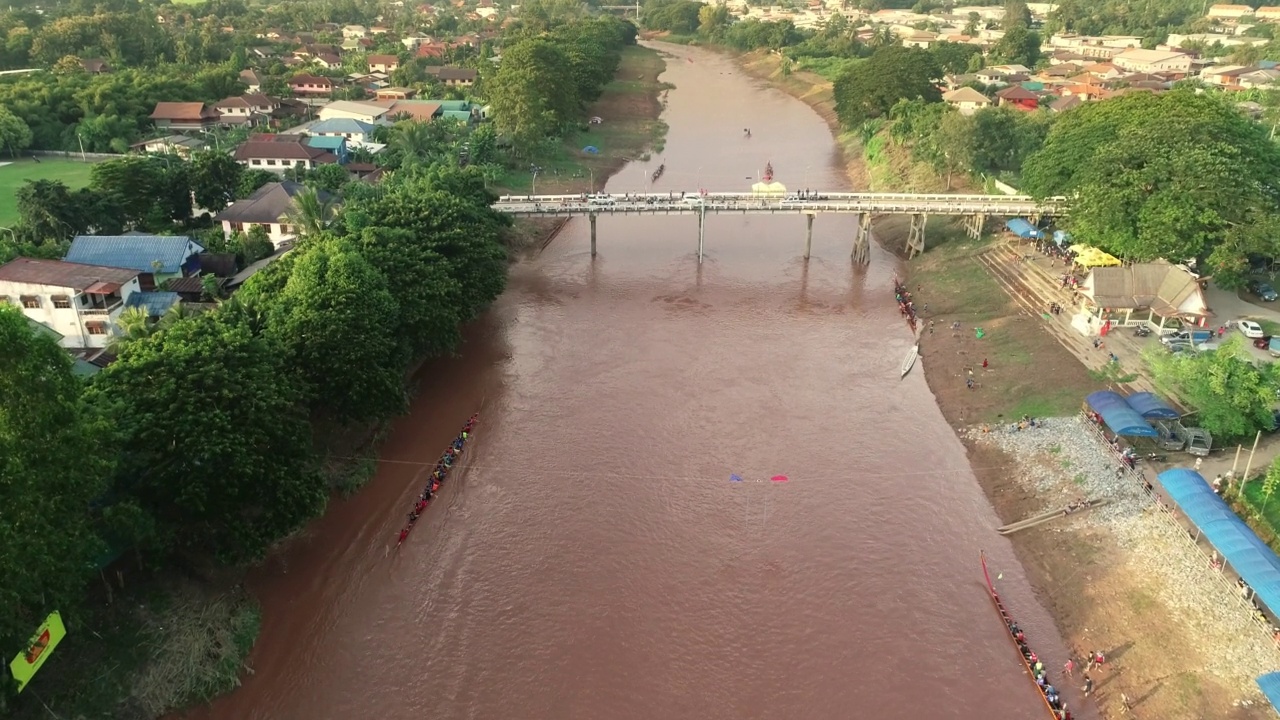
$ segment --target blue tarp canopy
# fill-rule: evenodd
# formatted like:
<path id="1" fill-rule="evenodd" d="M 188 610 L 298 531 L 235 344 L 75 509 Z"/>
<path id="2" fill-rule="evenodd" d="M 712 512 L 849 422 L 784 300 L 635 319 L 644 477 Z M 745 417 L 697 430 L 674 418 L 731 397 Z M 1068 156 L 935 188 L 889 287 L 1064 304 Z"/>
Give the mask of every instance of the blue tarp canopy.
<path id="1" fill-rule="evenodd" d="M 1229 564 L 1254 591 L 1257 599 L 1274 613 L 1280 611 L 1280 559 L 1226 504 L 1211 488 L 1200 474 L 1191 469 L 1175 468 L 1158 474 L 1158 480 L 1171 498 Z"/>
<path id="2" fill-rule="evenodd" d="M 1128 404 L 1144 418 L 1171 419 L 1178 419 L 1181 415 L 1161 398 L 1150 392 L 1141 392 L 1129 395 L 1126 400 Z"/>
<path id="3" fill-rule="evenodd" d="M 1124 397 L 1112 391 L 1098 391 L 1087 396 L 1086 401 L 1090 408 L 1100 415 L 1108 428 L 1117 435 L 1133 437 L 1158 437 L 1157 431 L 1145 421 L 1141 414 L 1128 404 Z"/>
<path id="4" fill-rule="evenodd" d="M 1276 709 L 1280 711 L 1280 672 L 1274 672 L 1260 676 L 1256 680 L 1257 684 L 1267 698 Z"/>
<path id="5" fill-rule="evenodd" d="M 1026 220 L 1019 218 L 1015 218 L 1007 221 L 1006 225 L 1007 229 L 1020 237 L 1024 239 L 1038 238 L 1040 234 L 1039 230 Z"/>
<path id="6" fill-rule="evenodd" d="M 1055 230 L 1052 235 L 1053 240 L 1058 246 L 1062 247 L 1070 244 L 1071 235 L 1061 230 Z"/>

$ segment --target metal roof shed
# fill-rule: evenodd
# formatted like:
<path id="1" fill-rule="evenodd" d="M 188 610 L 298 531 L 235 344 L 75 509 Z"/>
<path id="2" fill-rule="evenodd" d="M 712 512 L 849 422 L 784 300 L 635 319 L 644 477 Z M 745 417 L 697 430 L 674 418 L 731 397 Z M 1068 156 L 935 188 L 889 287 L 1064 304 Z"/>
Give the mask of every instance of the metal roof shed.
<path id="1" fill-rule="evenodd" d="M 1103 421 L 1110 430 L 1117 435 L 1133 437 L 1157 437 L 1158 433 L 1137 411 L 1126 402 L 1125 398 L 1112 391 L 1098 391 L 1086 396 L 1086 404 L 1102 417 Z"/>
<path id="2" fill-rule="evenodd" d="M 1129 395 L 1126 400 L 1128 404 L 1144 418 L 1153 419 L 1180 419 L 1180 414 L 1161 398 L 1153 393 L 1149 392 L 1140 392 Z"/>

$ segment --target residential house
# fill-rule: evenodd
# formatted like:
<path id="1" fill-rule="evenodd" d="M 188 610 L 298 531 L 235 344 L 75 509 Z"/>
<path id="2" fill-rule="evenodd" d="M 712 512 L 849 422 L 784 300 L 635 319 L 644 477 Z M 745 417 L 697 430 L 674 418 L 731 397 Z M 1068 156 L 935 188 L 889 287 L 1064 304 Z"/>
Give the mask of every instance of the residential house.
<path id="1" fill-rule="evenodd" d="M 200 271 L 199 255 L 205 248 L 187 236 L 166 236 L 139 234 L 135 235 L 109 236 L 83 235 L 74 238 L 64 258 L 66 262 L 130 269 L 140 274 L 139 281 L 141 290 L 150 290 L 167 279 L 196 274 Z"/>
<path id="2" fill-rule="evenodd" d="M 1239 76 L 1239 85 L 1243 88 L 1250 88 L 1269 87 L 1275 84 L 1280 77 L 1280 71 L 1275 68 L 1261 68 L 1255 67 L 1244 73 Z"/>
<path id="3" fill-rule="evenodd" d="M 260 92 L 262 83 L 262 80 L 258 72 L 252 69 L 245 69 L 239 73 L 239 80 L 247 86 L 247 91 L 252 94 Z"/>
<path id="4" fill-rule="evenodd" d="M 903 46 L 923 49 L 927 49 L 932 45 L 938 41 L 938 34 L 926 31 L 915 31 L 908 35 L 902 36 L 901 41 Z"/>
<path id="5" fill-rule="evenodd" d="M 386 117 L 388 121 L 411 120 L 422 122 L 445 116 L 443 105 L 445 101 L 429 100 L 392 100 L 377 102 L 386 107 L 388 111 Z M 471 113 L 461 113 L 455 112 L 451 117 L 466 121 L 470 119 Z"/>
<path id="6" fill-rule="evenodd" d="M 257 126 L 269 123 L 272 117 L 281 107 L 279 100 L 262 94 L 248 94 L 237 97 L 230 97 L 218 102 L 213 106 L 221 115 L 220 123 L 227 126 Z"/>
<path id="7" fill-rule="evenodd" d="M 1239 5 L 1217 4 L 1209 7 L 1205 17 L 1212 19 L 1237 21 L 1251 19 L 1254 15 L 1254 11 L 1252 7 L 1247 5 Z"/>
<path id="8" fill-rule="evenodd" d="M 1058 90 L 1059 94 L 1063 97 L 1078 96 L 1083 101 L 1092 101 L 1105 99 L 1111 96 L 1112 93 L 1104 88 L 1095 85 L 1082 83 L 1064 86 Z"/>
<path id="9" fill-rule="evenodd" d="M 976 80 L 985 85 L 995 85 L 1000 86 L 1007 85 L 1009 74 L 1004 71 L 991 68 L 986 68 L 973 74 Z"/>
<path id="10" fill-rule="evenodd" d="M 396 70 L 400 65 L 398 57 L 394 55 L 380 54 L 374 54 L 367 57 L 367 64 L 369 72 L 377 72 L 390 73 Z"/>
<path id="11" fill-rule="evenodd" d="M 332 94 L 334 87 L 333 81 L 326 77 L 303 73 L 292 77 L 288 83 L 291 91 L 297 96 L 308 97 L 326 97 Z"/>
<path id="12" fill-rule="evenodd" d="M 0 303 L 16 304 L 29 319 L 38 322 L 62 335 L 61 346 L 65 348 L 105 348 L 113 333 L 112 326 L 130 295 L 141 291 L 138 270 L 82 264 L 55 260 L 18 258 L 0 266 Z"/>
<path id="13" fill-rule="evenodd" d="M 998 91 L 996 95 L 1000 106 L 1012 106 L 1022 110 L 1031 111 L 1036 110 L 1039 106 L 1039 95 L 1019 85 L 1015 85 Z"/>
<path id="14" fill-rule="evenodd" d="M 432 42 L 431 38 L 420 33 L 415 32 L 402 37 L 400 41 L 408 50 L 413 51 L 423 45 Z"/>
<path id="15" fill-rule="evenodd" d="M 311 61 L 326 69 L 330 69 L 341 68 L 343 61 L 339 55 L 331 53 L 319 53 L 311 58 Z"/>
<path id="16" fill-rule="evenodd" d="M 1059 63 L 1061 64 L 1051 65 L 1041 70 L 1036 76 L 1046 80 L 1063 79 L 1076 75 L 1080 69 L 1078 65 L 1071 63 Z"/>
<path id="17" fill-rule="evenodd" d="M 1078 95 L 1063 96 L 1054 101 L 1049 105 L 1050 110 L 1056 113 L 1061 113 L 1071 109 L 1081 104 L 1085 101 L 1083 96 Z"/>
<path id="18" fill-rule="evenodd" d="M 218 111 L 199 102 L 158 102 L 150 117 L 157 128 L 168 130 L 203 130 L 211 128 L 217 125 L 219 117 Z"/>
<path id="19" fill-rule="evenodd" d="M 1113 63 L 1107 62 L 1100 62 L 1083 66 L 1080 70 L 1081 73 L 1087 74 L 1098 80 L 1109 80 L 1117 78 L 1125 74 L 1126 72 Z"/>
<path id="20" fill-rule="evenodd" d="M 214 217 L 215 222 L 220 222 L 225 236 L 229 239 L 236 233 L 249 231 L 256 225 L 264 228 L 273 244 L 277 249 L 289 246 L 296 238 L 297 229 L 289 217 L 295 208 L 294 198 L 307 189 L 302 183 L 285 181 L 266 184 L 247 198 L 233 203 Z M 333 196 L 320 190 L 317 195 L 324 201 L 333 201 Z"/>
<path id="21" fill-rule="evenodd" d="M 447 87 L 469 87 L 473 85 L 478 76 L 478 71 L 474 69 L 449 66 L 425 67 L 426 74 L 434 77 Z"/>
<path id="22" fill-rule="evenodd" d="M 368 29 L 362 25 L 347 25 L 342 28 L 341 33 L 344 38 L 362 38 L 369 34 Z"/>
<path id="23" fill-rule="evenodd" d="M 375 91 L 375 98 L 380 101 L 385 100 L 403 100 L 412 99 L 416 96 L 417 91 L 411 88 L 396 87 L 380 88 Z"/>
<path id="24" fill-rule="evenodd" d="M 341 55 L 341 48 L 331 44 L 320 44 L 308 43 L 302 45 L 293 51 L 294 56 L 301 59 L 306 60 L 322 55 Z"/>
<path id="25" fill-rule="evenodd" d="M 434 103 L 439 105 L 438 116 L 445 118 L 458 120 L 466 122 L 473 122 L 481 118 L 482 109 L 470 101 L 464 100 L 430 100 L 419 102 Z M 397 108 L 402 104 L 397 103 Z"/>
<path id="26" fill-rule="evenodd" d="M 981 93 L 970 87 L 962 87 L 942 95 L 942 100 L 955 107 L 963 115 L 971 115 L 978 110 L 991 106 L 991 100 Z"/>
<path id="27" fill-rule="evenodd" d="M 1136 320 L 1145 320 L 1163 326 L 1165 320 L 1176 318 L 1192 325 L 1199 325 L 1212 314 L 1206 302 L 1199 278 L 1186 269 L 1163 260 L 1110 267 L 1095 267 L 1079 286 L 1082 313 L 1072 323 L 1085 335 L 1095 335 L 1110 319 L 1126 326 Z"/>
<path id="28" fill-rule="evenodd" d="M 248 53 L 251 57 L 259 59 L 272 59 L 278 57 L 279 53 L 275 49 L 268 46 L 258 46 L 250 48 L 249 49 Z"/>
<path id="29" fill-rule="evenodd" d="M 1141 47 L 1142 36 L 1081 36 L 1068 33 L 1061 33 L 1052 36 L 1049 43 L 1052 48 L 1063 50 L 1068 50 L 1086 58 L 1107 60 L 1119 54 L 1127 49 Z"/>
<path id="30" fill-rule="evenodd" d="M 1238 88 L 1240 75 L 1249 71 L 1252 66 L 1230 65 L 1224 65 L 1205 68 L 1199 75 L 1201 81 L 1208 84 L 1229 88 Z"/>
<path id="31" fill-rule="evenodd" d="M 335 101 L 327 104 L 318 111 L 318 118 L 322 121 L 343 118 L 353 119 L 372 124 L 386 124 L 386 119 L 388 112 L 388 105 L 371 102 L 349 101 Z"/>
<path id="32" fill-rule="evenodd" d="M 992 65 L 992 69 L 999 70 L 1009 74 L 1010 75 L 1029 75 L 1032 71 L 1031 69 L 1019 64 Z"/>
<path id="33" fill-rule="evenodd" d="M 136 143 L 130 146 L 133 150 L 140 152 L 163 154 L 174 154 L 187 159 L 193 151 L 205 148 L 205 144 L 203 140 L 183 135 L 169 135 Z"/>
<path id="34" fill-rule="evenodd" d="M 1263 22 L 1280 22 L 1280 6 L 1263 6 L 1257 8 L 1254 15 L 1254 19 Z"/>
<path id="35" fill-rule="evenodd" d="M 1083 55 L 1069 50 L 1060 50 L 1051 54 L 1048 59 L 1050 65 L 1058 65 L 1067 63 L 1079 65 L 1085 65 L 1092 61 Z"/>
<path id="36" fill-rule="evenodd" d="M 414 52 L 415 57 L 443 60 L 448 52 L 449 47 L 446 43 L 440 42 L 427 42 L 417 46 Z"/>
<path id="37" fill-rule="evenodd" d="M 346 139 L 349 145 L 356 147 L 361 146 L 369 142 L 376 125 L 370 122 L 349 118 L 334 118 L 317 122 L 308 127 L 306 132 L 313 137 L 341 137 Z"/>
<path id="38" fill-rule="evenodd" d="M 348 162 L 349 158 L 348 147 L 346 139 L 340 136 L 305 136 L 305 143 L 312 148 L 323 150 L 332 154 L 337 160 L 338 164 L 344 164 Z"/>
<path id="39" fill-rule="evenodd" d="M 377 25 L 369 28 L 370 34 L 375 35 L 380 35 L 389 33 L 392 29 L 386 26 Z"/>
<path id="40" fill-rule="evenodd" d="M 234 154 L 235 159 L 242 164 L 254 169 L 263 169 L 273 172 L 282 173 L 291 168 L 298 168 L 310 170 L 320 165 L 338 163 L 338 157 L 325 149 L 312 146 L 307 143 L 307 137 L 300 135 L 277 135 L 263 134 L 252 136 L 238 147 Z"/>
<path id="41" fill-rule="evenodd" d="M 1122 69 L 1132 72 L 1157 73 L 1169 73 L 1184 76 L 1190 72 L 1192 62 L 1192 58 L 1188 53 L 1138 49 L 1129 49 L 1115 56 L 1112 60 L 1113 64 Z"/>
<path id="42" fill-rule="evenodd" d="M 95 75 L 111 73 L 111 68 L 104 59 L 97 58 L 91 59 L 82 59 L 81 64 L 83 68 L 87 73 Z"/>

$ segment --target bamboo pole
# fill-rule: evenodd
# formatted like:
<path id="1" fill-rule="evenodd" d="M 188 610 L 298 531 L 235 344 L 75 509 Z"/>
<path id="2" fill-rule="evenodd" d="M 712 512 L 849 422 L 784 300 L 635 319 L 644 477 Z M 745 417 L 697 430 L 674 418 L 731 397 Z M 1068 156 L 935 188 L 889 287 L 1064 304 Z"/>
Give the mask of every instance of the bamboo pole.
<path id="1" fill-rule="evenodd" d="M 1237 468 L 1240 455 L 1242 451 L 1242 445 L 1238 443 L 1237 449 L 1231 470 L 1231 475 L 1234 477 Z"/>
<path id="2" fill-rule="evenodd" d="M 1258 431 L 1255 437 L 1255 441 L 1251 450 L 1244 474 L 1241 480 L 1241 489 L 1249 476 L 1249 472 L 1251 468 L 1255 452 L 1261 436 L 1261 431 Z"/>

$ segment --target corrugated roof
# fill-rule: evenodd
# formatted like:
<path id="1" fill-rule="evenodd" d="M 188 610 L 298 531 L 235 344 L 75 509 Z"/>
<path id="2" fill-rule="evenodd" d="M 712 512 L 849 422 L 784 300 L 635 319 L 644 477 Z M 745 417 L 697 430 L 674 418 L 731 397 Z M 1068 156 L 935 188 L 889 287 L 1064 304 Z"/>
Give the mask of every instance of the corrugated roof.
<path id="1" fill-rule="evenodd" d="M 147 313 L 149 317 L 158 317 L 166 313 L 169 309 L 180 301 L 178 293 L 166 291 L 152 291 L 150 292 L 136 292 L 131 294 L 125 303 L 126 307 L 136 307 L 143 308 Z"/>
<path id="2" fill-rule="evenodd" d="M 943 100 L 949 103 L 969 103 L 990 104 L 991 100 L 975 89 L 967 86 L 947 93 L 943 95 Z"/>
<path id="3" fill-rule="evenodd" d="M 1132 437 L 1155 437 L 1159 434 L 1143 417 L 1140 413 L 1127 403 L 1123 397 L 1112 391 L 1098 391 L 1087 395 L 1086 401 L 1090 408 L 1100 415 L 1108 428 L 1117 435 Z"/>
<path id="4" fill-rule="evenodd" d="M 182 272 L 182 266 L 191 255 L 200 253 L 204 248 L 187 236 L 130 235 L 126 236 L 77 236 L 73 241 L 64 259 L 69 262 L 124 268 L 150 273 L 176 274 Z"/>
<path id="5" fill-rule="evenodd" d="M 124 284 L 136 278 L 139 273 L 135 270 L 54 260 L 27 258 L 17 258 L 0 267 L 0 281 L 47 285 L 68 288 L 82 291 L 101 282 Z"/>
<path id="6" fill-rule="evenodd" d="M 353 118 L 331 118 L 331 119 L 319 121 L 307 128 L 307 132 L 315 134 L 328 133 L 370 134 L 374 129 L 375 125 Z"/>
<path id="7" fill-rule="evenodd" d="M 151 119 L 199 121 L 205 119 L 217 119 L 218 113 L 199 102 L 158 102 L 150 116 Z"/>
<path id="8" fill-rule="evenodd" d="M 324 150 L 310 146 L 305 142 L 306 138 L 300 135 L 254 135 L 237 147 L 234 156 L 238 160 L 261 159 L 312 160 L 323 162 Z"/>
<path id="9" fill-rule="evenodd" d="M 266 184 L 253 193 L 250 197 L 236 202 L 216 215 L 214 220 L 220 222 L 259 223 L 276 223 L 291 210 L 294 197 L 306 189 L 302 183 L 287 181 Z M 323 200 L 330 200 L 333 196 L 323 191 L 318 191 L 318 196 Z"/>

